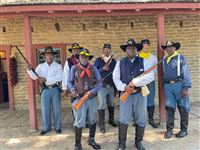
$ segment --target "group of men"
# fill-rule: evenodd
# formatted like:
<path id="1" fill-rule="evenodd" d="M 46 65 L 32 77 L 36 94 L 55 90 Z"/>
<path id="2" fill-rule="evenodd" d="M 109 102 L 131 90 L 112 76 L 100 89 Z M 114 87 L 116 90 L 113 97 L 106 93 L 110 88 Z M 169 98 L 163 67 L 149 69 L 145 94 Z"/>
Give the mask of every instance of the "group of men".
<path id="1" fill-rule="evenodd" d="M 135 147 L 139 150 L 145 149 L 142 143 L 146 124 L 146 110 L 148 111 L 149 123 L 153 128 L 158 128 L 154 120 L 154 116 L 155 104 L 154 100 L 155 94 L 155 82 L 154 80 L 157 73 L 156 69 L 144 75 L 144 72 L 157 63 L 157 59 L 150 51 L 150 40 L 144 39 L 138 44 L 134 39 L 130 39 L 124 44 L 120 45 L 121 50 L 127 55 L 118 61 L 113 58 L 111 44 L 105 43 L 102 49 L 102 55 L 96 59 L 93 65 L 90 62 L 93 56 L 88 49 L 82 47 L 77 43 L 73 43 L 69 51 L 73 54 L 68 58 L 62 72 L 62 66 L 54 61 L 54 57 L 55 53 L 52 47 L 46 47 L 44 53 L 46 62 L 38 65 L 35 72 L 30 64 L 27 71 L 31 78 L 35 80 L 38 79 L 41 86 L 41 99 L 42 121 L 43 126 L 40 134 L 43 135 L 51 130 L 51 107 L 53 108 L 54 116 L 54 127 L 57 134 L 61 133 L 61 93 L 60 86 L 63 89 L 62 96 L 70 96 L 72 104 L 72 114 L 74 118 L 75 144 L 75 150 L 82 150 L 81 140 L 83 128 L 88 124 L 89 132 L 88 144 L 94 149 L 101 149 L 101 146 L 95 142 L 95 137 L 97 121 L 96 114 L 98 111 L 100 132 L 105 134 L 105 111 L 108 107 L 109 117 L 108 123 L 114 127 L 118 127 L 118 143 L 117 150 L 122 150 L 126 149 L 127 130 L 129 123 L 134 122 L 135 126 Z M 173 135 L 174 121 L 174 114 L 177 106 L 179 110 L 181 118 L 180 124 L 181 128 L 180 132 L 175 136 L 179 138 L 187 135 L 189 111 L 189 103 L 188 90 L 191 86 L 191 77 L 185 57 L 177 52 L 180 47 L 180 42 L 168 41 L 161 47 L 166 51 L 168 55 L 163 61 L 164 81 L 164 86 L 166 97 L 166 109 L 167 119 L 166 123 L 167 131 L 163 137 L 169 138 Z M 128 93 L 128 98 L 124 101 L 120 100 L 119 121 L 114 121 L 114 101 L 117 90 L 120 95 Z M 74 107 L 80 100 L 83 96 L 87 96 L 87 99 L 77 111 Z M 147 96 L 142 95 L 143 86 L 147 86 L 150 92 Z"/>

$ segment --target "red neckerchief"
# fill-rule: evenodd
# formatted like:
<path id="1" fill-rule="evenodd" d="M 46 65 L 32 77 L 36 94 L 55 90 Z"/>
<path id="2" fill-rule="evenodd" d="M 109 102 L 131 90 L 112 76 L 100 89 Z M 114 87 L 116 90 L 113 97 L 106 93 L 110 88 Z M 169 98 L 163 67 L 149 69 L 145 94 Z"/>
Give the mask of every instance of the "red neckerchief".
<path id="1" fill-rule="evenodd" d="M 78 62 L 76 58 L 75 59 L 74 55 L 73 55 L 69 58 L 73 65 L 74 63 L 74 65 L 78 64 Z"/>
<path id="2" fill-rule="evenodd" d="M 91 78 L 90 67 L 93 65 L 90 64 L 89 63 L 87 68 L 84 68 L 79 62 L 77 65 L 82 71 L 80 75 L 80 78 L 83 78 L 85 74 L 90 78 Z"/>

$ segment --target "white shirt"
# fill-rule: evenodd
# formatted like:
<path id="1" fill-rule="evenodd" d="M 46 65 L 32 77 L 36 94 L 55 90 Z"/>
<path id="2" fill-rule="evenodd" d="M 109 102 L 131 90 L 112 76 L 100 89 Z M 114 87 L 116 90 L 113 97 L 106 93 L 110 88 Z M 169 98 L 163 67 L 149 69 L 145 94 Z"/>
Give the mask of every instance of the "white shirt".
<path id="1" fill-rule="evenodd" d="M 63 81 L 62 80 L 62 66 L 59 64 L 53 61 L 51 65 L 50 66 L 45 62 L 41 64 L 40 64 L 36 67 L 35 72 L 40 76 L 38 77 L 42 77 L 46 78 L 47 81 L 44 83 L 47 85 L 52 85 L 56 83 L 57 82 Z M 32 70 L 28 70 L 27 68 L 27 72 L 32 79 L 34 80 L 38 79 L 38 78 Z"/>
<path id="2" fill-rule="evenodd" d="M 148 69 L 156 64 L 157 64 L 158 61 L 157 60 L 156 56 L 152 54 L 151 53 L 148 59 L 144 59 L 148 62 L 149 66 L 150 67 L 146 69 Z M 157 69 L 155 69 L 152 71 L 156 77 L 157 74 Z"/>
<path id="3" fill-rule="evenodd" d="M 125 91 L 125 88 L 126 84 L 121 81 L 120 76 L 120 62 L 119 60 L 116 64 L 115 68 L 113 72 L 113 80 L 117 89 L 120 91 Z M 147 74 L 138 78 L 134 78 L 132 81 L 134 83 L 135 87 L 139 87 L 144 86 L 148 84 L 154 80 L 154 74 L 151 72 Z M 151 67 L 146 60 L 142 61 L 144 62 L 144 71 L 145 71 L 149 68 Z M 133 59 L 132 61 L 134 61 Z"/>
<path id="4" fill-rule="evenodd" d="M 70 71 L 69 64 L 68 65 L 68 60 L 66 60 L 63 71 L 62 82 L 62 86 L 63 90 L 67 90 L 67 84 Z"/>

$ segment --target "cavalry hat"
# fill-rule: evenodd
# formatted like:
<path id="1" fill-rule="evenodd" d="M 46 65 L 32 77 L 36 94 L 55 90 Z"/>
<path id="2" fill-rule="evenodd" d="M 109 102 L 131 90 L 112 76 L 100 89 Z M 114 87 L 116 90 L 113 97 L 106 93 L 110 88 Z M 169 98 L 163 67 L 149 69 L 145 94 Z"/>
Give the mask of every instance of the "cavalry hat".
<path id="1" fill-rule="evenodd" d="M 170 40 L 172 41 L 166 41 L 165 45 L 161 45 L 162 48 L 165 49 L 168 47 L 171 47 L 172 46 L 176 48 L 176 50 L 180 49 L 181 45 L 179 42 L 177 42 Z"/>
<path id="2" fill-rule="evenodd" d="M 120 48 L 124 51 L 126 51 L 126 48 L 129 46 L 133 46 L 137 48 L 137 52 L 138 51 L 142 50 L 143 46 L 141 43 L 136 43 L 134 39 L 129 39 L 126 44 L 124 44 L 120 45 Z"/>
<path id="3" fill-rule="evenodd" d="M 71 47 L 71 48 L 68 49 L 68 51 L 72 53 L 72 49 L 82 49 L 84 47 L 82 47 L 77 43 L 73 43 Z"/>
<path id="4" fill-rule="evenodd" d="M 45 55 L 43 54 L 50 53 L 57 54 L 57 52 L 55 52 L 51 46 L 47 46 L 47 48 L 46 46 L 44 52 L 40 53 L 42 54 Z"/>
<path id="5" fill-rule="evenodd" d="M 90 61 L 93 57 L 92 53 L 91 55 L 88 49 L 84 48 L 82 48 L 79 54 L 80 55 L 84 55 L 90 58 L 89 59 Z"/>

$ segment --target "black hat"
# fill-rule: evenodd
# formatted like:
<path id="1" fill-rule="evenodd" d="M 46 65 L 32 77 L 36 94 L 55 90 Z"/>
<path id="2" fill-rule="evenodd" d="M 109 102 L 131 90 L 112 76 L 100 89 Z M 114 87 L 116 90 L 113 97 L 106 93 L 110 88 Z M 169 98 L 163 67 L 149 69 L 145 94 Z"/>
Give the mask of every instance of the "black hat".
<path id="1" fill-rule="evenodd" d="M 89 57 L 89 59 L 90 61 L 93 57 L 93 55 L 91 55 L 88 49 L 84 48 L 82 48 L 79 54 L 80 55 L 84 55 Z"/>
<path id="2" fill-rule="evenodd" d="M 103 48 L 107 48 L 111 49 L 111 44 L 107 43 L 106 42 L 103 46 Z"/>
<path id="3" fill-rule="evenodd" d="M 69 50 L 72 54 L 72 49 L 76 49 L 74 48 L 78 49 L 82 49 L 84 47 L 79 47 L 81 46 L 77 43 L 73 43 L 71 47 L 71 48 L 68 49 L 68 52 Z"/>
<path id="4" fill-rule="evenodd" d="M 168 47 L 171 47 L 172 46 L 176 48 L 176 50 L 180 49 L 181 45 L 179 42 L 177 42 L 170 40 L 172 41 L 166 41 L 166 44 L 165 45 L 161 45 L 161 46 L 164 50 Z"/>
<path id="5" fill-rule="evenodd" d="M 51 46 L 46 46 L 44 52 L 40 53 L 42 54 L 45 55 L 43 54 L 50 53 L 57 54 L 57 52 L 55 52 Z"/>
<path id="6" fill-rule="evenodd" d="M 150 40 L 148 39 L 144 39 L 140 42 L 143 44 L 147 44 L 150 45 Z"/>
<path id="7" fill-rule="evenodd" d="M 120 48 L 124 51 L 126 51 L 126 48 L 129 46 L 133 46 L 137 48 L 137 52 L 138 51 L 142 50 L 143 46 L 141 43 L 136 43 L 134 39 L 129 39 L 126 44 L 120 45 Z"/>

